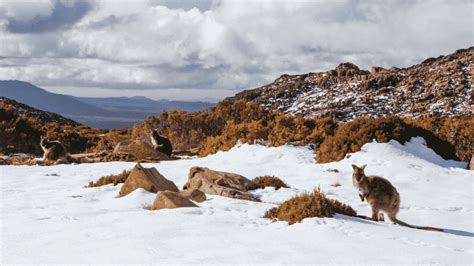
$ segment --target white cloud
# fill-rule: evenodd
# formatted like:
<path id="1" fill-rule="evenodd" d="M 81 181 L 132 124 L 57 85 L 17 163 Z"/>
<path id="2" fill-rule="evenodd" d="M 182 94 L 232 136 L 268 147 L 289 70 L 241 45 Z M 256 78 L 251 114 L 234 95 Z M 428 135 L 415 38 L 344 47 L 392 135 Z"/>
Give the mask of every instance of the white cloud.
<path id="1" fill-rule="evenodd" d="M 364 68 L 374 65 L 391 66 L 408 66 L 429 57 L 452 52 L 472 45 L 472 2 L 468 0 L 454 1 L 345 1 L 194 1 L 195 9 L 187 2 L 173 2 L 160 0 L 146 1 L 93 1 L 90 9 L 73 2 L 61 5 L 77 15 L 74 20 L 55 20 L 54 10 L 45 3 L 38 8 L 32 4 L 20 9 L 11 2 L 2 2 L 0 9 L 0 55 L 0 79 L 16 79 L 27 80 L 39 85 L 50 86 L 80 87 L 139 90 L 150 90 L 150 95 L 158 95 L 160 91 L 151 93 L 151 89 L 174 91 L 176 99 L 186 95 L 191 98 L 206 98 L 209 92 L 220 91 L 214 95 L 232 94 L 239 90 L 262 85 L 285 73 L 297 73 L 329 69 L 342 62 L 350 61 Z M 39 28 L 43 33 L 28 32 L 20 34 L 9 31 L 7 26 L 13 13 L 17 11 L 22 21 L 34 21 L 37 16 L 50 17 L 50 21 Z M 56 27 L 49 27 L 49 23 L 58 23 Z M 69 25 L 62 28 L 61 23 Z M 81 8 L 81 12 L 73 10 Z M 54 2 L 53 7 L 59 6 Z"/>
<path id="2" fill-rule="evenodd" d="M 26 1 L 4 0 L 0 0 L 0 17 L 9 18 L 13 18 L 17 20 L 24 21 L 32 20 L 36 17 L 43 17 L 51 15 L 56 1 L 52 0 L 46 0 Z"/>

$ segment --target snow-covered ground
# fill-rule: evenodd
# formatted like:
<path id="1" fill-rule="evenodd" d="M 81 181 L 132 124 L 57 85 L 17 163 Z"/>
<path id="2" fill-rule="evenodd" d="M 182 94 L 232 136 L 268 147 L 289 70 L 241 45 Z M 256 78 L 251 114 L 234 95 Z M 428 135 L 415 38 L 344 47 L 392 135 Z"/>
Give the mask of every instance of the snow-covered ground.
<path id="1" fill-rule="evenodd" d="M 235 172 L 250 178 L 267 174 L 279 176 L 292 187 L 276 191 L 271 188 L 254 191 L 262 198 L 262 203 L 237 200 L 208 195 L 208 200 L 200 204 L 200 208 L 188 208 L 154 211 L 144 210 L 143 206 L 153 202 L 155 195 L 139 189 L 124 198 L 115 198 L 121 186 L 108 185 L 98 188 L 83 188 L 88 182 L 132 167 L 133 163 L 122 162 L 55 166 L 0 166 L 1 206 L 1 263 L 268 263 L 314 264 L 327 263 L 418 263 L 473 264 L 473 195 L 474 171 L 465 170 L 466 164 L 461 162 L 445 161 L 424 145 L 424 139 L 417 138 L 403 146 L 394 141 L 384 144 L 374 143 L 366 144 L 361 151 L 342 161 L 326 164 L 315 164 L 312 151 L 306 148 L 286 146 L 272 148 L 256 145 L 240 145 L 227 152 L 221 152 L 204 158 L 147 164 L 156 168 L 180 187 L 186 182 L 188 170 L 192 166 L 203 166 L 218 170 Z M 266 210 L 295 195 L 319 186 L 333 198 L 349 204 L 362 215 L 370 215 L 370 209 L 365 202 L 361 202 L 351 182 L 352 163 L 368 164 L 366 173 L 381 175 L 389 179 L 400 192 L 402 203 L 398 218 L 412 224 L 447 228 L 445 233 L 422 231 L 385 223 L 378 223 L 339 215 L 334 218 L 311 218 L 290 226 L 285 222 L 272 222 L 262 217 Z M 341 187 L 330 186 L 339 181 Z M 338 169 L 339 174 L 327 170 Z"/>

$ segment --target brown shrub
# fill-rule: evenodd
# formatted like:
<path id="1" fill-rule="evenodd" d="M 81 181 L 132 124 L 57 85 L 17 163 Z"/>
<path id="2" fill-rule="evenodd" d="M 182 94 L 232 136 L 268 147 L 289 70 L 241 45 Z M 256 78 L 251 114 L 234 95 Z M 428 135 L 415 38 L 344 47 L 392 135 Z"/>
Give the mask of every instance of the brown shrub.
<path id="1" fill-rule="evenodd" d="M 185 150 L 196 149 L 199 155 L 203 156 L 231 149 L 238 141 L 251 144 L 263 140 L 268 146 L 277 146 L 289 143 L 297 145 L 315 144 L 317 162 L 328 162 L 340 160 L 348 153 L 359 151 L 363 145 L 375 139 L 379 142 L 387 142 L 392 139 L 396 140 L 403 144 L 412 137 L 419 136 L 425 138 L 429 147 L 446 159 L 461 159 L 467 161 L 472 153 L 474 124 L 474 117 L 463 117 L 453 118 L 433 117 L 414 119 L 393 117 L 375 118 L 359 118 L 352 121 L 342 123 L 336 119 L 327 117 L 323 118 L 304 118 L 299 115 L 294 116 L 280 113 L 264 111 L 260 106 L 240 100 L 234 102 L 224 101 L 209 110 L 193 113 L 173 111 L 161 113 L 159 117 L 149 117 L 141 127 L 134 128 L 134 133 L 147 128 L 159 128 L 165 136 L 169 138 L 177 150 Z"/>
<path id="2" fill-rule="evenodd" d="M 82 125 L 76 126 L 66 125 L 60 126 L 53 124 L 48 124 L 41 129 L 43 133 L 42 134 L 49 138 L 53 140 L 57 140 L 63 143 L 67 151 L 72 154 L 87 152 L 92 152 L 97 145 L 100 139 L 101 131 L 98 129 L 92 129 L 88 127 Z"/>
<path id="3" fill-rule="evenodd" d="M 370 142 L 374 139 L 380 143 L 387 142 L 390 140 L 395 140 L 403 144 L 413 137 L 420 136 L 426 140 L 428 147 L 432 149 L 438 154 L 445 159 L 460 160 L 458 159 L 468 160 L 474 141 L 471 133 L 474 131 L 474 118 L 467 118 L 463 119 L 457 118 L 433 118 L 429 120 L 415 120 L 403 119 L 396 117 L 387 117 L 378 119 L 360 118 L 340 125 L 335 131 L 333 135 L 326 138 L 316 151 L 316 158 L 319 163 L 324 163 L 342 160 L 347 153 L 351 153 L 359 151 L 363 145 Z M 443 124 L 444 131 L 440 129 L 440 125 L 429 128 L 434 124 Z M 425 128 L 418 126 L 422 124 Z"/>
<path id="4" fill-rule="evenodd" d="M 430 117 L 422 119 L 405 119 L 406 123 L 415 127 L 418 128 L 418 134 L 427 140 L 427 145 L 434 150 L 445 159 L 460 159 L 464 161 L 469 161 L 473 153 L 474 141 L 474 116 L 463 116 L 461 117 L 448 118 L 446 117 Z"/>
<path id="5" fill-rule="evenodd" d="M 115 186 L 120 183 L 124 183 L 131 171 L 129 170 L 123 170 L 123 172 L 114 175 L 114 174 L 102 177 L 95 182 L 89 182 L 89 184 L 85 187 L 97 187 L 109 184 L 114 184 L 114 186 Z"/>
<path id="6" fill-rule="evenodd" d="M 284 202 L 279 206 L 266 211 L 264 218 L 279 220 L 288 221 L 290 225 L 301 221 L 306 218 L 317 217 L 334 217 L 335 213 L 351 216 L 356 216 L 356 211 L 351 208 L 351 207 L 333 199 L 329 199 L 318 188 L 311 193 L 306 193 L 292 198 Z"/>
<path id="7" fill-rule="evenodd" d="M 347 123 L 340 125 L 335 131 L 333 136 L 326 138 L 316 151 L 316 158 L 319 163 L 323 163 L 342 160 L 347 153 L 352 153 L 360 150 L 363 145 L 370 142 L 375 139 L 379 142 L 387 142 L 392 139 L 399 141 L 402 144 L 411 138 L 410 129 L 403 121 L 402 119 L 394 117 L 388 117 L 379 119 L 359 118 Z"/>
<path id="8" fill-rule="evenodd" d="M 247 188 L 249 190 L 253 190 L 261 188 L 269 187 L 273 187 L 277 190 L 283 187 L 288 188 L 289 186 L 283 181 L 279 178 L 274 176 L 264 175 L 266 176 L 260 176 L 253 179 L 250 184 Z"/>
<path id="9" fill-rule="evenodd" d="M 174 150 L 179 151 L 193 149 L 197 148 L 201 149 L 206 139 L 222 135 L 222 133 L 227 124 L 236 124 L 246 123 L 252 121 L 258 121 L 263 117 L 265 113 L 261 107 L 255 104 L 250 104 L 243 100 L 232 102 L 224 100 L 217 104 L 216 106 L 204 111 L 195 112 L 175 111 L 162 111 L 158 117 L 148 117 L 145 121 L 144 125 L 136 128 L 135 133 L 142 134 L 141 131 L 145 131 L 151 128 L 155 128 L 159 129 L 161 135 L 165 136 L 172 142 Z M 208 153 L 216 152 L 216 150 Z"/>
<path id="10" fill-rule="evenodd" d="M 277 146 L 289 143 L 300 145 L 311 143 L 319 144 L 325 136 L 332 133 L 337 125 L 337 121 L 330 118 L 320 118 L 316 119 L 265 111 L 261 106 L 241 99 L 233 102 L 224 100 L 208 110 L 197 112 L 171 111 L 164 111 L 157 117 L 148 117 L 142 125 L 133 128 L 130 137 L 142 136 L 149 128 L 158 128 L 161 134 L 167 137 L 172 142 L 174 150 L 179 151 L 197 149 L 200 156 L 204 156 L 215 153 L 220 150 L 225 151 L 233 147 L 239 140 L 243 143 L 253 143 L 260 140 L 266 141 L 272 146 Z"/>

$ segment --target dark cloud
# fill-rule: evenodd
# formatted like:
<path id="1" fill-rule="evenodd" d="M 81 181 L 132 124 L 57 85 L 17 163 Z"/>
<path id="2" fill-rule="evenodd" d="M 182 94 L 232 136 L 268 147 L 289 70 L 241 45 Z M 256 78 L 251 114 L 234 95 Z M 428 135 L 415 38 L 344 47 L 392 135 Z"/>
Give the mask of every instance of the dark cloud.
<path id="1" fill-rule="evenodd" d="M 97 29 L 108 28 L 112 27 L 114 25 L 122 23 L 126 20 L 130 20 L 132 18 L 126 17 L 128 18 L 118 18 L 118 17 L 114 15 L 111 15 L 107 17 L 98 21 L 91 22 L 88 26 L 91 28 Z"/>
<path id="2" fill-rule="evenodd" d="M 209 10 L 210 10 L 213 5 L 214 4 L 212 3 L 217 1 L 209 0 L 156 0 L 155 3 L 161 5 L 165 6 L 171 9 L 183 9 L 187 11 L 193 8 L 197 8 L 201 11 L 203 12 Z"/>
<path id="3" fill-rule="evenodd" d="M 78 21 L 92 9 L 92 5 L 86 1 L 80 1 L 74 2 L 72 6 L 66 5 L 60 1 L 57 1 L 54 6 L 53 11 L 50 16 L 37 16 L 31 20 L 24 21 L 20 19 L 10 18 L 7 25 L 7 31 L 14 33 L 40 33 L 59 30 L 69 27 Z"/>

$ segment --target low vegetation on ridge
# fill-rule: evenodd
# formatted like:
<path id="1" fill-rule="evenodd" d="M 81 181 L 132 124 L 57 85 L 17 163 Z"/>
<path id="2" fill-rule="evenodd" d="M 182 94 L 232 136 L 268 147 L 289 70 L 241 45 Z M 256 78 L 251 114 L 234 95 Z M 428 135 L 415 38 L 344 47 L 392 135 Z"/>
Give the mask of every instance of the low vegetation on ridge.
<path id="1" fill-rule="evenodd" d="M 429 147 L 446 159 L 458 159 L 469 161 L 472 152 L 474 125 L 474 117 L 431 117 L 415 119 L 393 117 L 375 118 L 358 118 L 348 122 L 342 122 L 332 118 L 305 118 L 299 115 L 289 115 L 276 112 L 269 112 L 256 105 L 239 100 L 235 102 L 222 102 L 208 111 L 197 112 L 165 111 L 157 117 L 150 117 L 145 120 L 144 124 L 125 129 L 102 131 L 82 126 L 51 124 L 41 125 L 34 116 L 15 116 L 13 105 L 2 109 L 0 115 L 6 117 L 0 123 L 0 130 L 3 137 L 0 141 L 0 153 L 21 152 L 42 154 L 39 144 L 39 137 L 42 133 L 53 139 L 60 139 L 71 153 L 111 151 L 118 142 L 145 136 L 150 128 L 159 128 L 163 135 L 170 139 L 176 151 L 191 150 L 203 156 L 222 150 L 229 150 L 239 141 L 243 143 L 264 143 L 270 146 L 277 146 L 289 143 L 296 145 L 314 144 L 316 160 L 322 163 L 340 160 L 348 153 L 356 152 L 366 143 L 374 139 L 379 142 L 386 142 L 393 139 L 403 143 L 412 137 L 419 136 L 425 138 Z"/>

